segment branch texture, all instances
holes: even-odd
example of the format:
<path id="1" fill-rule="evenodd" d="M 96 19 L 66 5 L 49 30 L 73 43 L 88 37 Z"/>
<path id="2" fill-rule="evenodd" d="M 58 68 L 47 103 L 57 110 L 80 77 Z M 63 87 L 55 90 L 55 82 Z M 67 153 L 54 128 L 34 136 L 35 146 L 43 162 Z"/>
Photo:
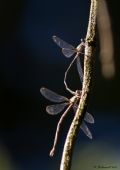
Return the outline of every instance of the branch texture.
<path id="1" fill-rule="evenodd" d="M 80 128 L 80 126 L 83 120 L 85 115 L 88 102 L 88 98 L 90 90 L 92 73 L 92 58 L 94 51 L 95 36 L 96 24 L 97 8 L 98 0 L 91 0 L 90 14 L 89 17 L 88 27 L 86 37 L 85 47 L 84 62 L 84 73 L 83 82 L 82 93 L 78 108 L 76 112 L 75 116 L 72 122 L 69 130 L 67 135 L 63 151 L 62 159 L 61 161 L 60 170 L 70 170 L 71 166 L 72 155 L 73 151 L 74 144 L 78 133 Z"/>

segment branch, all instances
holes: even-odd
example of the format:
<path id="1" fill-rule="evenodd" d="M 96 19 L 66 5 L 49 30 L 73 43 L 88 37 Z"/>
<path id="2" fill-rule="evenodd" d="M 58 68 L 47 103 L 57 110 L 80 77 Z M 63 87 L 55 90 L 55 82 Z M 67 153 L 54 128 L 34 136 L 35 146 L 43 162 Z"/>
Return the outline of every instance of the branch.
<path id="1" fill-rule="evenodd" d="M 89 19 L 88 28 L 86 38 L 85 48 L 84 63 L 84 71 L 83 84 L 82 93 L 78 108 L 76 112 L 75 116 L 72 122 L 69 130 L 67 135 L 63 151 L 62 159 L 61 161 L 60 170 L 70 170 L 71 166 L 72 155 L 74 144 L 82 122 L 85 115 L 88 102 L 88 98 L 90 90 L 91 85 L 92 69 L 92 58 L 94 50 L 95 35 L 96 25 L 96 20 L 97 10 L 98 0 L 91 0 L 90 14 Z"/>

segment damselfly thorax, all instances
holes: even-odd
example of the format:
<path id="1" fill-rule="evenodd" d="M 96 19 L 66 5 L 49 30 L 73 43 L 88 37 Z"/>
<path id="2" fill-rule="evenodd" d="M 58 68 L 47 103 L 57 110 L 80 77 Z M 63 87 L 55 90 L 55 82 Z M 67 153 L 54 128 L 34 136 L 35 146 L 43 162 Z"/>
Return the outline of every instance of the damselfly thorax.
<path id="1" fill-rule="evenodd" d="M 76 90 L 74 93 L 74 95 L 71 99 L 70 97 L 70 104 L 73 104 L 71 103 L 75 104 L 80 100 L 81 96 L 81 91 L 80 90 Z"/>

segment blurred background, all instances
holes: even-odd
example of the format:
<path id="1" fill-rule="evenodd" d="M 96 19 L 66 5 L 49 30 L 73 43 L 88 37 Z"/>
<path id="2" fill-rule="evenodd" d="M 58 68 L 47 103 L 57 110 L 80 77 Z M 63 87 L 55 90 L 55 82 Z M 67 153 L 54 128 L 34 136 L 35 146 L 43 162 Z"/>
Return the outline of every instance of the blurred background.
<path id="1" fill-rule="evenodd" d="M 40 93 L 40 88 L 44 86 L 62 95 L 69 97 L 72 96 L 65 90 L 63 82 L 64 73 L 69 64 L 72 59 L 66 59 L 61 52 L 60 48 L 52 41 L 52 36 L 56 35 L 60 37 L 64 40 L 75 46 L 79 44 L 81 38 L 84 38 L 86 34 L 89 12 L 90 0 L 75 0 L 74 2 L 71 0 L 52 1 L 26 0 L 10 0 L 1 0 L 0 9 L 0 83 L 0 155 L 0 170 L 55 170 L 59 169 L 60 161 L 65 138 L 73 117 L 72 111 L 64 122 L 55 157 L 50 159 L 49 152 L 52 146 L 57 123 L 60 117 L 61 116 L 51 116 L 46 113 L 45 109 L 46 105 L 53 103 L 45 99 Z M 82 169 L 87 170 L 99 169 L 103 166 L 109 166 L 108 168 L 120 169 L 120 124 L 119 126 L 120 118 L 120 89 L 119 91 L 120 83 L 120 70 L 119 72 L 120 64 L 120 47 L 119 49 L 120 39 L 119 23 L 120 12 L 118 4 L 111 0 L 107 0 L 108 8 L 110 15 L 114 46 L 114 59 L 116 71 L 115 76 L 110 79 L 106 79 L 102 76 L 101 69 L 101 64 L 99 58 L 99 47 L 97 48 L 94 63 L 92 88 L 88 110 L 95 117 L 95 124 L 89 127 L 93 135 L 93 140 L 90 140 L 80 131 L 76 142 L 73 159 L 72 170 L 78 170 Z M 68 82 L 71 88 L 75 90 L 81 86 L 78 76 L 74 67 L 70 74 Z"/>

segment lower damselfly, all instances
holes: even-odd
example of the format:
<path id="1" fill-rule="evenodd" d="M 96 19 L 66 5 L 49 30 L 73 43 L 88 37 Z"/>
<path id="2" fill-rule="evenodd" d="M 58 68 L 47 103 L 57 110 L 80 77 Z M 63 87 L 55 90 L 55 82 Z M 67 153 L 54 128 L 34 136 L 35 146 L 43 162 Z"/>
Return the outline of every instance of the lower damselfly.
<path id="1" fill-rule="evenodd" d="M 80 100 L 81 96 L 81 92 L 82 91 L 78 90 L 75 91 L 73 96 L 69 99 L 66 97 L 60 95 L 44 87 L 43 86 L 40 90 L 41 94 L 47 99 L 53 102 L 55 102 L 55 104 L 47 106 L 46 109 L 47 113 L 51 115 L 56 115 L 63 111 L 65 108 L 65 110 L 60 119 L 58 123 L 55 135 L 54 142 L 52 149 L 50 152 L 50 156 L 53 156 L 55 152 L 57 143 L 58 142 L 58 138 L 61 126 L 62 123 L 68 112 L 73 108 L 75 114 L 78 107 L 78 103 Z M 91 139 L 92 139 L 92 134 L 84 121 L 86 121 L 88 123 L 94 123 L 94 119 L 92 115 L 90 113 L 86 112 L 84 119 L 80 127 L 83 132 Z"/>

